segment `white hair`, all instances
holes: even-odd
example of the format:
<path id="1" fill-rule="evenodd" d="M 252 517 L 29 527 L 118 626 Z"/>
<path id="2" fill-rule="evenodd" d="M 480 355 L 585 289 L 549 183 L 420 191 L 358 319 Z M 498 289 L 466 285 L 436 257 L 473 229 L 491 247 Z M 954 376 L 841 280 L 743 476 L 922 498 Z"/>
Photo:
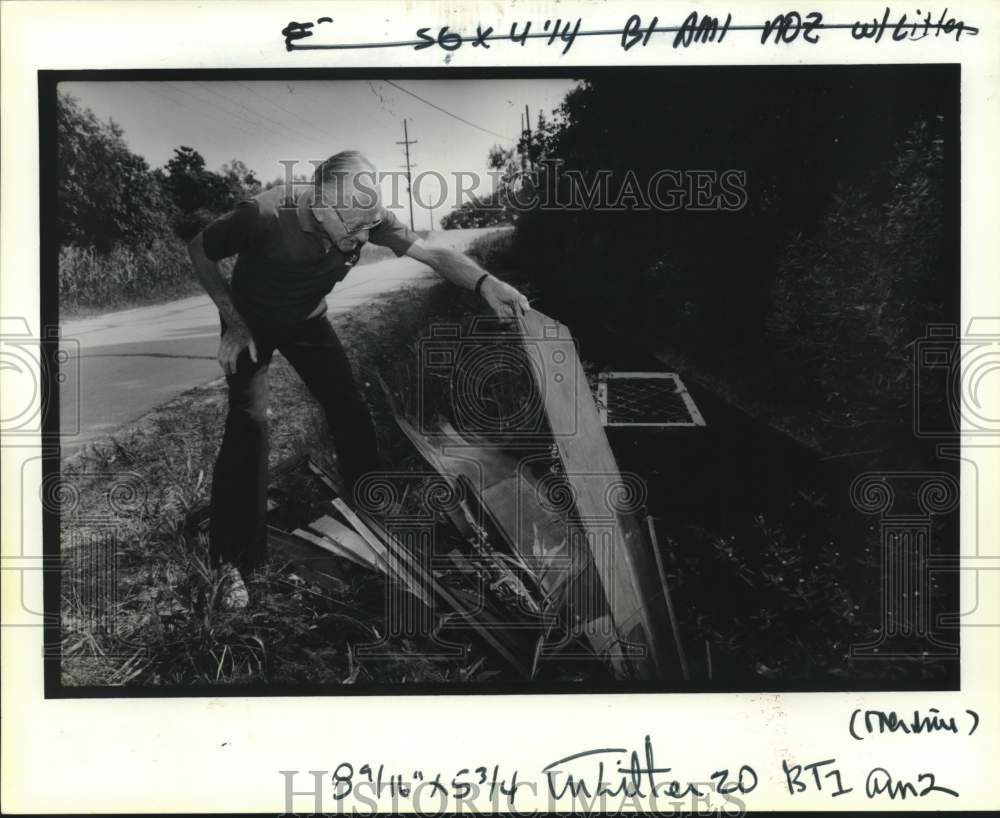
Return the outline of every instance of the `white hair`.
<path id="1" fill-rule="evenodd" d="M 376 206 L 379 200 L 378 189 L 377 168 L 362 154 L 356 150 L 344 150 L 333 155 L 315 168 L 314 181 L 318 191 L 326 201 L 332 193 L 334 201 L 328 203 L 342 207 L 356 207 L 364 209 Z"/>

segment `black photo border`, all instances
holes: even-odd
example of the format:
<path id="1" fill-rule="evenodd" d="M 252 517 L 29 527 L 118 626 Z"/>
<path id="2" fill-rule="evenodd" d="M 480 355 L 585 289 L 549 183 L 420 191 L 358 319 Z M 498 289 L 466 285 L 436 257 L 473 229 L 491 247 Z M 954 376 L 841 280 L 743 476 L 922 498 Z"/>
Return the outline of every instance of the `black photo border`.
<path id="1" fill-rule="evenodd" d="M 43 363 L 53 375 L 58 372 L 58 337 L 46 336 L 46 329 L 59 328 L 57 209 L 58 179 L 56 116 L 56 93 L 59 82 L 194 81 L 262 81 L 342 80 L 579 79 L 627 74 L 641 82 L 642 76 L 666 71 L 677 74 L 704 72 L 869 71 L 944 72 L 953 89 L 946 126 L 945 180 L 945 240 L 954 261 L 957 315 L 961 315 L 961 166 L 960 115 L 961 64 L 860 63 L 811 65 L 564 66 L 457 68 L 357 68 L 257 69 L 250 68 L 184 69 L 38 70 L 40 221 L 40 346 Z M 674 693 L 679 694 L 882 692 L 961 689 L 961 673 L 957 674 L 958 687 L 930 688 L 916 681 L 885 683 L 865 680 L 840 686 L 813 683 L 748 686 L 715 685 L 710 689 L 686 682 L 554 683 L 515 682 L 467 684 L 436 683 L 351 685 L 216 685 L 125 687 L 99 686 L 64 686 L 61 682 L 60 621 L 61 611 L 60 514 L 48 504 L 43 504 L 43 573 L 44 637 L 44 694 L 47 699 L 334 696 L 435 695 L 473 695 Z M 42 485 L 60 477 L 59 389 L 56 377 L 42 378 Z"/>

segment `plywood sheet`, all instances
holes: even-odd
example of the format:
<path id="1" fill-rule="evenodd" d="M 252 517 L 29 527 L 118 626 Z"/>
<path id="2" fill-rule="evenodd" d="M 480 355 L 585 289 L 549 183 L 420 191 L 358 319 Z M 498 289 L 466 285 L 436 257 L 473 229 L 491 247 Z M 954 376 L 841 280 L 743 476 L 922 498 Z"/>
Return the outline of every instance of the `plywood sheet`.
<path id="1" fill-rule="evenodd" d="M 619 647 L 637 646 L 643 655 L 627 660 L 641 678 L 665 678 L 670 676 L 670 626 L 651 545 L 627 499 L 638 490 L 634 480 L 623 480 L 613 455 L 568 328 L 537 311 L 530 310 L 521 321 L 523 343 L 528 354 L 538 365 L 532 369 L 567 482 L 571 487 L 574 500 L 573 526 L 577 537 L 591 549 L 604 592 Z"/>

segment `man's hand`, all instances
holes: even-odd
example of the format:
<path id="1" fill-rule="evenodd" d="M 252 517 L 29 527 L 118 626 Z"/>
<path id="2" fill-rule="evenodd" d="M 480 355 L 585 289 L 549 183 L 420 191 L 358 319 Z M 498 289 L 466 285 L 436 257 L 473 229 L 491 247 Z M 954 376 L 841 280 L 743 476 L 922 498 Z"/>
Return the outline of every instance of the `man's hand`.
<path id="1" fill-rule="evenodd" d="M 257 350 L 250 331 L 233 305 L 230 289 L 228 284 L 220 272 L 218 263 L 206 256 L 203 244 L 203 233 L 198 233 L 188 246 L 192 262 L 199 280 L 219 309 L 220 317 L 225 328 L 221 339 L 217 358 L 227 377 L 236 373 L 238 358 L 243 349 L 249 348 L 249 352 L 252 362 L 257 363 Z"/>
<path id="2" fill-rule="evenodd" d="M 237 361 L 239 356 L 244 349 L 248 349 L 251 361 L 256 364 L 258 359 L 257 350 L 251 332 L 244 324 L 232 324 L 227 327 L 221 338 L 218 353 L 218 360 L 223 370 L 227 376 L 236 374 L 237 368 Z"/>
<path id="3" fill-rule="evenodd" d="M 530 306 L 527 299 L 520 291 L 495 277 L 491 276 L 484 280 L 480 290 L 481 295 L 490 307 L 499 315 L 506 317 L 516 317 L 524 315 Z"/>
<path id="4" fill-rule="evenodd" d="M 437 246 L 426 243 L 422 238 L 412 244 L 405 254 L 431 267 L 448 281 L 464 289 L 473 290 L 486 271 L 465 254 L 450 247 Z M 515 288 L 491 276 L 484 279 L 479 291 L 481 296 L 497 314 L 506 317 L 517 317 L 525 314 L 529 306 L 527 299 Z"/>

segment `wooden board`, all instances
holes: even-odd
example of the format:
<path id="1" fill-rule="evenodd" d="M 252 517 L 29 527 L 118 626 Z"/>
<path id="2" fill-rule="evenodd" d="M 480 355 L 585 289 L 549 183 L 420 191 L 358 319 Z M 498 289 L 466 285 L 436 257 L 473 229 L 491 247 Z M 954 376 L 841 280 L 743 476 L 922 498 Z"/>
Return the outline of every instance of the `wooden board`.
<path id="1" fill-rule="evenodd" d="M 269 547 L 274 554 L 294 564 L 296 572 L 305 579 L 338 596 L 342 596 L 348 586 L 342 575 L 345 565 L 343 560 L 305 540 L 269 525 L 267 537 Z"/>
<path id="2" fill-rule="evenodd" d="M 506 543 L 521 561 L 529 564 L 532 579 L 541 586 L 539 604 L 546 614 L 558 616 L 571 632 L 589 642 L 593 652 L 609 659 L 617 676 L 626 677 L 630 674 L 617 657 L 617 635 L 608 628 L 590 627 L 591 620 L 603 623 L 610 619 L 602 587 L 593 587 L 590 550 L 583 537 L 571 537 L 573 529 L 568 514 L 555 505 L 544 502 L 546 492 L 541 489 L 529 465 L 540 460 L 551 460 L 549 437 L 517 442 L 508 449 L 463 435 L 443 421 L 432 435 L 418 431 L 412 422 L 403 416 L 386 389 L 393 412 L 400 427 L 429 464 L 448 479 L 475 488 L 476 499 L 468 504 L 481 512 L 479 524 L 497 529 L 501 536 L 494 544 Z M 552 644 L 545 648 L 557 654 L 561 646 Z"/>
<path id="3" fill-rule="evenodd" d="M 476 632 L 502 656 L 521 675 L 530 677 L 532 673 L 530 665 L 518 658 L 517 647 L 513 648 L 506 640 L 504 630 L 496 627 L 495 623 L 480 621 L 479 616 L 467 615 L 466 619 Z M 415 561 L 410 562 L 414 576 L 428 587 L 454 611 L 461 613 L 468 610 L 467 603 L 463 603 L 457 594 L 435 578 L 432 573 L 425 571 L 421 565 Z M 381 538 L 395 551 L 405 552 L 405 548 L 394 542 L 392 535 L 373 518 L 365 515 L 363 519 L 356 515 L 357 522 L 363 527 L 373 529 L 378 532 L 377 536 Z"/>
<path id="4" fill-rule="evenodd" d="M 582 611 L 579 630 L 598 654 L 608 658 L 618 678 L 668 679 L 677 676 L 671 657 L 671 631 L 652 547 L 636 516 L 613 506 L 607 500 L 623 482 L 577 354 L 574 340 L 566 327 L 536 311 L 529 311 L 510 340 L 523 346 L 551 435 L 514 433 L 499 449 L 497 443 L 472 439 L 466 429 L 460 433 L 445 422 L 432 432 L 418 431 L 386 392 L 398 424 L 427 462 L 444 475 L 476 485 L 481 503 L 515 549 L 530 562 L 541 555 L 552 567 L 537 574 L 543 588 L 569 612 L 568 623 L 576 622 L 575 611 Z M 545 502 L 546 491 L 525 466 L 532 458 L 543 457 L 553 444 L 561 473 L 575 498 L 569 504 Z M 628 646 L 634 646 L 642 656 L 632 657 Z M 576 574 L 567 578 L 567 567 Z"/>
<path id="5" fill-rule="evenodd" d="M 328 517 L 324 517 L 309 524 L 308 529 L 296 529 L 293 534 L 302 539 L 306 540 L 338 557 L 346 560 L 359 567 L 382 573 L 380 565 L 368 545 L 362 540 L 359 549 L 353 539 L 350 546 L 345 545 L 342 537 L 332 537 L 324 530 L 325 526 L 318 524 L 324 521 L 337 522 Z M 354 534 L 348 529 L 348 533 Z"/>
<path id="6" fill-rule="evenodd" d="M 333 500 L 331 504 L 360 536 L 369 544 L 379 560 L 386 566 L 385 572 L 400 582 L 402 586 L 428 606 L 432 603 L 422 578 L 413 568 L 417 564 L 403 548 L 395 547 L 394 543 L 384 541 L 372 531 L 360 517 L 338 497 Z M 389 553 L 389 548 L 393 548 L 392 554 Z"/>
<path id="7" fill-rule="evenodd" d="M 348 559 L 354 560 L 368 568 L 385 573 L 387 566 L 379 561 L 378 557 L 366 540 L 359 534 L 349 528 L 341 522 L 330 517 L 321 517 L 308 524 L 307 528 L 324 538 L 337 550 L 345 553 Z"/>
<path id="8" fill-rule="evenodd" d="M 531 368 L 566 476 L 575 493 L 575 526 L 578 534 L 592 550 L 619 644 L 631 643 L 642 647 L 645 657 L 629 661 L 640 678 L 669 678 L 674 674 L 670 660 L 671 630 L 651 545 L 635 515 L 612 507 L 607 499 L 622 480 L 568 328 L 537 311 L 529 310 L 520 323 L 526 353 L 541 366 Z M 604 559 L 599 549 L 611 533 L 612 560 Z"/>
<path id="9" fill-rule="evenodd" d="M 454 483 L 460 484 L 467 495 L 478 494 L 469 505 L 484 512 L 476 522 L 496 529 L 502 539 L 493 545 L 505 544 L 529 564 L 547 595 L 557 595 L 566 579 L 565 565 L 569 560 L 565 516 L 540 503 L 535 481 L 526 466 L 540 455 L 538 451 L 521 450 L 518 454 L 472 443 L 445 422 L 431 440 L 416 430 L 413 424 L 397 414 L 397 423 L 430 466 Z"/>

